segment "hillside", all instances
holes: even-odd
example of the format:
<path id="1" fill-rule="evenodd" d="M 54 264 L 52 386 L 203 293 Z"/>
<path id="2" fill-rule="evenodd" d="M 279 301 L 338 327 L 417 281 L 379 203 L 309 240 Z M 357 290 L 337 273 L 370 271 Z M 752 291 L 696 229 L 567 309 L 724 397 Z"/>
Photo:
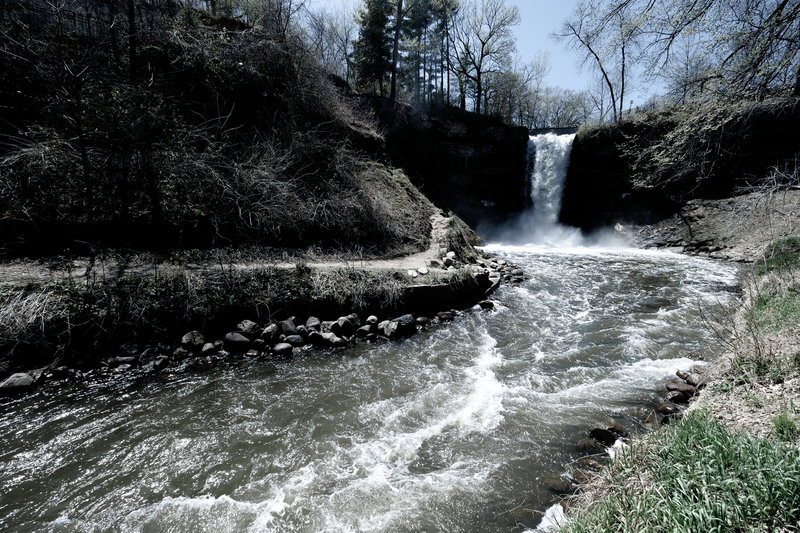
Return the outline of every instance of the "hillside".
<path id="1" fill-rule="evenodd" d="M 3 20 L 3 51 L 0 55 L 0 100 L 3 104 L 0 126 L 0 230 L 5 236 L 2 252 L 7 256 L 90 252 L 101 247 L 149 250 L 253 244 L 298 248 L 313 246 L 329 249 L 359 248 L 360 253 L 383 255 L 419 251 L 428 247 L 430 204 L 400 172 L 383 164 L 383 138 L 371 113 L 317 65 L 300 41 L 186 8 L 173 16 L 162 14 L 139 31 L 137 43 L 121 46 L 117 39 Z"/>

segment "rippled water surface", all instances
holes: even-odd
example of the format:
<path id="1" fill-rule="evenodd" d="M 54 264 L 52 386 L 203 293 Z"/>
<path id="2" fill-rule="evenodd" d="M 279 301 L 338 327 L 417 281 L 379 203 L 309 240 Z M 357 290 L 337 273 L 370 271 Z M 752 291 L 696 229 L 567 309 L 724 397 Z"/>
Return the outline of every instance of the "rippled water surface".
<path id="1" fill-rule="evenodd" d="M 707 336 L 700 316 L 728 297 L 736 281 L 733 267 L 667 253 L 628 250 L 552 249 L 523 246 L 492 249 L 523 267 L 531 278 L 519 287 L 504 287 L 494 296 L 503 304 L 496 312 L 468 311 L 453 323 L 400 342 L 356 347 L 340 353 L 312 352 L 289 361 L 259 361 L 246 368 L 219 369 L 206 373 L 66 391 L 58 395 L 40 393 L 0 403 L 0 531 L 310 531 L 518 531 L 535 526 L 553 496 L 551 489 L 577 455 L 576 442 L 589 428 L 613 418 L 629 426 L 646 415 L 661 383 L 679 368 L 688 368 Z"/>

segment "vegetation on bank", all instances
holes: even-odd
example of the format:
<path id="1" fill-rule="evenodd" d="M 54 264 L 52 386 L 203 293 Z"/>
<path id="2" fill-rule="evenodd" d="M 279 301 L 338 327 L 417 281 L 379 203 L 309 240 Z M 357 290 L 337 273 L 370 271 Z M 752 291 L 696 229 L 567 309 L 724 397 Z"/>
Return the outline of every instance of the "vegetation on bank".
<path id="1" fill-rule="evenodd" d="M 1 21 L 3 53 L 0 57 L 0 94 L 4 103 L 0 132 L 0 228 L 5 236 L 2 253 L 11 256 L 62 252 L 87 253 L 99 245 L 146 250 L 253 244 L 292 247 L 318 246 L 336 249 L 357 243 L 366 253 L 399 254 L 426 248 L 431 206 L 400 171 L 381 164 L 383 139 L 372 113 L 322 69 L 301 41 L 265 28 L 253 27 L 231 19 L 211 17 L 188 6 L 176 12 L 150 13 L 147 25 L 141 20 L 136 42 L 123 55 L 113 34 L 66 32 L 9 18 Z"/>
<path id="2" fill-rule="evenodd" d="M 352 267 L 314 269 L 301 262 L 293 268 L 266 266 L 244 269 L 231 264 L 210 270 L 198 271 L 161 266 L 159 270 L 143 275 L 129 275 L 112 280 L 91 282 L 71 279 L 44 283 L 0 284 L 0 354 L 0 375 L 15 369 L 31 369 L 57 362 L 67 365 L 92 366 L 102 357 L 108 357 L 123 344 L 132 343 L 140 347 L 162 343 L 173 344 L 183 332 L 194 329 L 219 337 L 244 318 L 266 321 L 291 316 L 338 316 L 353 312 L 385 316 L 403 309 L 404 290 L 416 282 L 403 271 L 369 271 Z M 429 283 L 433 285 L 447 285 L 466 294 L 478 293 L 478 299 L 485 289 L 469 271 L 462 269 L 439 274 L 431 273 Z M 443 302 L 428 302 L 431 309 Z"/>
<path id="3" fill-rule="evenodd" d="M 689 414 L 674 424 L 634 441 L 587 488 L 582 501 L 579 495 L 570 521 L 560 529 L 565 532 L 730 531 L 797 531 L 800 523 L 800 351 L 800 340 L 795 332 L 800 316 L 797 294 L 800 290 L 800 249 L 796 235 L 774 241 L 753 268 L 740 306 L 717 333 L 730 352 L 714 364 L 706 388 Z"/>
<path id="4" fill-rule="evenodd" d="M 562 531 L 576 533 L 691 531 L 796 531 L 800 515 L 800 449 L 794 444 L 762 439 L 732 431 L 703 413 L 695 412 L 676 423 L 623 450 L 603 474 L 602 482 L 609 493 L 576 516 Z"/>

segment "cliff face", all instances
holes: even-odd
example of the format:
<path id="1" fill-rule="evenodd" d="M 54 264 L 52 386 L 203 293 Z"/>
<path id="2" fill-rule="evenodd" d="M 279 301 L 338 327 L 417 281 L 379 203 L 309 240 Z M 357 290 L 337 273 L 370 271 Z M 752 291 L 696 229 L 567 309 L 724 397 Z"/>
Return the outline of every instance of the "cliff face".
<path id="1" fill-rule="evenodd" d="M 714 103 L 638 115 L 618 124 L 584 129 L 579 132 L 574 143 L 560 218 L 563 223 L 588 229 L 618 221 L 650 223 L 672 214 L 688 200 L 726 197 L 780 178 L 773 170 L 794 170 L 800 147 L 800 99 L 795 98 L 763 102 L 745 102 L 725 105 Z"/>
<path id="2" fill-rule="evenodd" d="M 482 222 L 501 222 L 524 209 L 529 202 L 526 192 L 526 166 L 528 135 L 526 128 L 509 126 L 494 118 L 478 115 L 453 108 L 440 107 L 423 114 L 401 109 L 394 111 L 386 138 L 387 149 L 395 164 L 405 169 L 422 191 L 438 205 L 454 212 L 473 227 Z"/>

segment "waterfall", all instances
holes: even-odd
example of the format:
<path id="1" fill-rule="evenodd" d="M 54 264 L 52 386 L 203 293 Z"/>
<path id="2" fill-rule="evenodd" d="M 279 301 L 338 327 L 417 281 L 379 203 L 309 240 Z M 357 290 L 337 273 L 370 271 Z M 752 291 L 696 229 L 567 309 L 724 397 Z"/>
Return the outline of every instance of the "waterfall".
<path id="1" fill-rule="evenodd" d="M 561 135 L 553 133 L 530 136 L 528 148 L 530 196 L 533 204 L 532 210 L 523 214 L 518 224 L 513 241 L 550 246 L 579 246 L 583 244 L 579 229 L 560 225 L 558 220 L 572 145 L 575 135 L 571 134 Z"/>
<path id="2" fill-rule="evenodd" d="M 571 149 L 575 134 L 560 135 L 552 133 L 534 135 L 529 138 L 528 158 L 534 157 L 534 163 L 530 175 L 531 199 L 533 203 L 533 221 L 540 230 L 552 229 L 556 227 L 561 206 L 561 201 L 568 168 Z"/>
<path id="3" fill-rule="evenodd" d="M 528 245 L 547 248 L 582 248 L 586 247 L 619 248 L 628 246 L 625 238 L 610 228 L 596 230 L 589 235 L 583 235 L 580 229 L 560 224 L 559 218 L 570 159 L 571 150 L 575 134 L 563 134 L 548 133 L 530 136 L 528 146 L 528 176 L 530 196 L 533 207 L 499 227 L 491 228 L 483 228 L 490 242 L 517 245 Z"/>

